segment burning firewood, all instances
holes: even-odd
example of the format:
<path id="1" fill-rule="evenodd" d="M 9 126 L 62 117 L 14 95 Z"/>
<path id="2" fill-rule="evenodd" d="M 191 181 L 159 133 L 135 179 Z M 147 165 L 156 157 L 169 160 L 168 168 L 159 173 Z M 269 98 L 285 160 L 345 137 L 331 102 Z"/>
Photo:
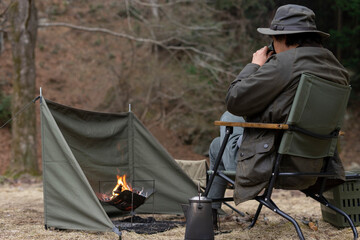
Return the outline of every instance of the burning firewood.
<path id="1" fill-rule="evenodd" d="M 152 193 L 146 193 L 142 190 L 138 191 L 132 188 L 126 181 L 126 175 L 121 176 L 117 176 L 117 184 L 112 191 L 112 194 L 110 195 L 103 193 L 96 193 L 97 197 L 102 202 L 114 206 L 122 211 L 129 211 L 133 210 L 142 205 L 145 201 Z"/>

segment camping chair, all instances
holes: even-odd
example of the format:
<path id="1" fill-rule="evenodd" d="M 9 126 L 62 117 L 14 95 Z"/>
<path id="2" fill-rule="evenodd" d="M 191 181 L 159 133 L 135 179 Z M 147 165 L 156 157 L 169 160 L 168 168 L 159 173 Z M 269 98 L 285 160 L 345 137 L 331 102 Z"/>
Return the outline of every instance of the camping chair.
<path id="1" fill-rule="evenodd" d="M 297 91 L 286 124 L 256 123 L 221 122 L 216 120 L 215 125 L 226 126 L 226 134 L 215 163 L 214 168 L 211 172 L 204 195 L 207 196 L 215 176 L 219 176 L 234 185 L 233 177 L 235 172 L 218 171 L 218 167 L 220 163 L 224 149 L 231 133 L 233 127 L 255 128 L 276 129 L 284 132 L 279 146 L 277 150 L 277 154 L 271 177 L 263 194 L 255 197 L 259 205 L 253 220 L 249 227 L 254 227 L 263 205 L 291 222 L 294 226 L 300 239 L 305 239 L 299 225 L 293 218 L 279 209 L 273 201 L 271 197 L 276 180 L 279 176 L 296 177 L 300 176 L 317 177 L 320 184 L 320 189 L 316 194 L 302 190 L 305 194 L 329 208 L 344 216 L 349 223 L 353 232 L 354 240 L 359 236 L 352 220 L 345 212 L 330 204 L 323 195 L 327 178 L 335 177 L 335 173 L 328 171 L 327 167 L 330 157 L 334 156 L 336 151 L 337 141 L 342 123 L 349 96 L 351 90 L 351 86 L 346 86 L 327 81 L 310 74 L 304 73 L 301 76 Z M 281 161 L 284 155 L 289 155 L 310 158 L 324 158 L 324 164 L 321 172 L 279 172 Z M 229 201 L 234 200 L 231 198 L 224 198 L 220 199 L 211 199 L 214 201 Z"/>

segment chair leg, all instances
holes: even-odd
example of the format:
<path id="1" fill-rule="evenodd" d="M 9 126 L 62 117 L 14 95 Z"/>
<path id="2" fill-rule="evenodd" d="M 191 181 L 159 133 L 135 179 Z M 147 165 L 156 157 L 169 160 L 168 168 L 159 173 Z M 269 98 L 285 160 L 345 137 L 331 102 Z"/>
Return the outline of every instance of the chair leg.
<path id="1" fill-rule="evenodd" d="M 352 220 L 347 213 L 346 213 L 340 209 L 329 203 L 327 199 L 324 196 L 306 192 L 307 191 L 301 191 L 304 193 L 308 196 L 319 202 L 325 206 L 340 214 L 346 218 L 349 223 L 354 235 L 354 240 L 358 239 L 358 233 L 356 228 Z"/>
<path id="2" fill-rule="evenodd" d="M 260 196 L 262 197 L 257 197 L 255 198 L 260 204 L 265 206 L 289 221 L 293 224 L 297 232 L 298 236 L 300 240 L 304 240 L 305 239 L 300 227 L 296 220 L 294 219 L 290 216 L 279 209 L 274 203 L 271 199 L 264 198 L 266 197 Z"/>
<path id="3" fill-rule="evenodd" d="M 254 216 L 254 218 L 252 222 L 248 227 L 248 229 L 252 228 L 255 225 L 260 213 L 262 209 L 263 204 L 262 204 L 258 199 L 259 205 L 256 212 Z M 267 188 L 264 193 L 263 195 L 256 197 L 258 198 L 266 199 L 270 199 L 271 200 L 268 193 L 269 189 L 270 188 Z M 272 201 L 270 202 L 275 206 L 276 206 Z M 256 198 L 255 199 L 257 200 Z"/>
<path id="4" fill-rule="evenodd" d="M 338 208 L 334 206 L 329 203 L 326 206 L 342 215 L 347 219 L 353 232 L 354 238 L 354 240 L 357 240 L 358 238 L 358 234 L 357 229 L 356 229 L 352 220 L 345 212 Z"/>
<path id="5" fill-rule="evenodd" d="M 226 131 L 224 139 L 222 143 L 213 168 L 213 173 L 210 177 L 206 187 L 205 192 L 203 196 L 207 197 L 208 193 L 209 193 L 210 189 L 215 177 L 219 173 L 217 172 L 221 161 L 222 161 L 222 156 L 229 138 L 233 131 L 233 127 L 229 126 L 226 126 Z"/>
<path id="6" fill-rule="evenodd" d="M 224 206 L 225 205 L 237 213 L 241 216 L 244 217 L 245 215 L 245 214 L 232 206 L 226 202 L 223 202 Z"/>
<path id="7" fill-rule="evenodd" d="M 280 154 L 278 154 L 272 171 L 272 175 L 269 181 L 269 185 L 262 196 L 258 196 L 255 198 L 259 203 L 259 205 L 253 220 L 251 224 L 248 227 L 249 229 L 253 227 L 255 224 L 261 211 L 262 207 L 262 205 L 267 205 L 262 203 L 260 200 L 261 198 L 263 202 L 268 202 L 277 208 L 277 206 L 272 202 L 271 197 L 274 185 L 275 185 L 276 178 L 279 172 L 280 163 L 282 159 L 282 155 Z"/>
<path id="8" fill-rule="evenodd" d="M 254 218 L 251 223 L 248 227 L 248 229 L 252 228 L 255 225 L 261 211 L 263 204 L 259 203 L 259 205 L 256 212 L 254 216 Z"/>
<path id="9" fill-rule="evenodd" d="M 300 227 L 298 223 L 296 222 L 297 221 L 285 213 L 283 212 L 279 209 L 277 211 L 273 210 L 281 216 L 285 218 L 293 224 L 297 232 L 299 239 L 303 240 L 305 239 L 302 232 Z"/>

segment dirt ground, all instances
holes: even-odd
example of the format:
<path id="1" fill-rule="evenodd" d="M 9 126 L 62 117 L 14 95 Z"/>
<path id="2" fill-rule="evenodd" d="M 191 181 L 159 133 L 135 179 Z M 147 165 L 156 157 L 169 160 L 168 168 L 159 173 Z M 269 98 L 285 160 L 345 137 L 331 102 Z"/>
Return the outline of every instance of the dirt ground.
<path id="1" fill-rule="evenodd" d="M 8 240 L 29 239 L 99 239 L 119 239 L 115 233 L 45 230 L 43 216 L 43 199 L 42 184 L 40 180 L 36 180 L 27 178 L 17 181 L 10 181 L 3 179 L 0 185 L 0 239 Z M 238 209 L 246 214 L 245 218 L 233 214 L 231 210 L 224 205 L 223 208 L 227 215 L 220 217 L 220 231 L 216 232 L 215 239 L 298 239 L 297 235 L 292 224 L 266 209 L 263 210 L 255 227 L 251 229 L 247 229 L 251 217 L 255 213 L 257 206 L 257 202 L 253 201 L 248 201 L 237 206 Z M 308 198 L 299 192 L 291 191 L 276 190 L 273 198 L 280 208 L 291 215 L 298 221 L 306 239 L 314 240 L 329 239 L 352 239 L 352 232 L 350 228 L 338 229 L 323 221 L 319 204 Z M 122 239 L 128 240 L 143 239 L 184 239 L 186 226 L 177 228 L 161 233 L 148 235 L 144 234 L 137 234 L 133 232 L 122 231 Z M 313 230 L 307 225 L 303 224 L 304 219 L 318 224 L 318 230 Z M 174 216 L 169 216 L 155 215 L 155 220 L 164 220 L 174 218 Z M 231 195 L 231 190 L 226 194 Z"/>
<path id="2" fill-rule="evenodd" d="M 1 176 L 9 164 L 11 138 L 10 129 L 0 129 L 0 141 L 2 145 L 0 155 L 0 240 L 37 239 L 119 239 L 115 233 L 92 233 L 80 231 L 57 231 L 44 229 L 43 205 L 43 196 L 41 179 L 25 178 L 14 181 L 5 179 Z M 245 217 L 238 217 L 225 206 L 223 208 L 227 215 L 220 218 L 220 232 L 215 236 L 215 240 L 226 239 L 298 239 L 297 235 L 292 224 L 267 209 L 263 210 L 255 227 L 247 230 L 251 216 L 256 212 L 257 202 L 249 201 L 236 206 L 241 211 L 247 213 Z M 319 204 L 297 192 L 277 190 L 274 194 L 274 200 L 280 208 L 291 215 L 299 222 L 306 239 L 320 240 L 325 239 L 353 239 L 351 228 L 338 229 L 323 221 Z M 356 120 L 360 116 L 359 112 L 354 112 L 352 116 L 353 121 L 349 122 L 345 127 L 347 141 L 341 141 L 341 154 L 347 169 L 360 169 L 358 132 L 360 128 Z M 170 154 L 177 159 L 204 159 L 204 156 L 194 153 L 190 146 L 185 146 L 169 131 L 155 127 L 149 129 Z M 137 239 L 184 239 L 185 233 L 185 227 L 180 227 L 161 233 L 149 235 L 139 234 L 132 232 L 122 231 L 122 239 L 130 240 Z M 303 218 L 310 220 L 318 224 L 318 230 L 314 231 L 308 226 L 302 223 Z M 156 220 L 167 220 L 167 216 L 155 216 Z"/>
<path id="3" fill-rule="evenodd" d="M 9 164 L 10 154 L 10 143 L 11 135 L 9 129 L 0 129 L 0 140 L 2 147 L 0 155 L 0 240 L 37 239 L 119 239 L 115 233 L 94 233 L 79 231 L 66 231 L 44 230 L 43 196 L 41 179 L 37 179 L 25 177 L 15 181 L 5 179 L 1 175 Z M 229 239 L 298 239 L 297 235 L 292 224 L 267 209 L 263 210 L 255 227 L 248 230 L 249 220 L 255 213 L 258 203 L 252 200 L 237 206 L 239 210 L 246 213 L 246 217 L 239 217 L 232 213 L 225 205 L 223 209 L 228 214 L 220 218 L 220 231 L 215 236 L 215 240 Z M 273 199 L 281 209 L 293 216 L 299 222 L 306 239 L 320 240 L 325 239 L 353 239 L 351 228 L 338 229 L 322 220 L 320 204 L 298 192 L 276 190 Z M 157 128 L 149 129 L 175 159 L 204 159 L 204 156 L 196 154 L 191 150 L 191 146 L 184 146 L 171 132 Z M 342 158 L 348 160 L 344 162 L 348 169 L 360 168 L 359 159 L 358 131 L 353 131 L 349 129 L 359 129 L 359 124 L 349 124 L 345 136 L 353 140 L 342 142 Z M 139 239 L 184 239 L 185 233 L 185 227 L 180 227 L 161 233 L 149 235 L 139 234 L 132 232 L 122 231 L 122 239 L 128 240 Z M 318 224 L 318 230 L 314 231 L 309 226 L 302 223 L 303 218 L 310 220 Z M 155 220 L 167 220 L 175 216 L 155 216 Z M 231 196 L 231 192 L 227 194 Z"/>

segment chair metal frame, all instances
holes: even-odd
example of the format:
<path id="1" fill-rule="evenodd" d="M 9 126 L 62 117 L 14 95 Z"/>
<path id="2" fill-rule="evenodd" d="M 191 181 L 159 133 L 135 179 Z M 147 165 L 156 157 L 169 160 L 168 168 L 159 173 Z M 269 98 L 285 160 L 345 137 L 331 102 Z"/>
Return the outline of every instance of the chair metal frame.
<path id="1" fill-rule="evenodd" d="M 348 221 L 353 232 L 354 239 L 358 239 L 358 233 L 352 220 L 345 212 L 331 204 L 328 201 L 323 195 L 323 193 L 327 178 L 334 176 L 334 173 L 328 172 L 327 171 L 321 172 L 279 172 L 280 164 L 284 154 L 277 154 L 276 160 L 272 172 L 268 187 L 266 188 L 264 193 L 260 196 L 256 196 L 255 199 L 259 204 L 253 220 L 249 227 L 252 228 L 255 224 L 259 216 L 263 206 L 265 206 L 289 221 L 294 225 L 299 238 L 301 240 L 305 239 L 300 227 L 296 220 L 284 212 L 280 210 L 278 206 L 273 201 L 271 197 L 276 180 L 278 176 L 296 176 L 321 177 L 322 179 L 320 191 L 316 194 L 308 192 L 302 191 L 305 194 L 315 200 L 345 217 Z M 214 165 L 213 172 L 210 176 L 204 195 L 207 196 L 216 175 L 225 180 L 234 186 L 235 182 L 223 172 L 218 170 L 225 147 L 232 132 L 234 127 L 253 127 L 262 128 L 261 126 L 267 125 L 265 128 L 284 130 L 291 128 L 286 124 L 273 124 L 269 125 L 265 124 L 253 123 L 224 122 L 216 121 L 214 125 L 226 126 L 226 133 Z M 217 199 L 212 199 L 213 202 L 222 202 L 233 201 L 233 198 L 221 198 Z M 324 169 L 327 169 L 328 158 L 325 158 Z M 232 207 L 228 204 L 225 205 L 229 206 L 235 211 L 241 214 L 238 210 Z"/>
<path id="2" fill-rule="evenodd" d="M 320 183 L 320 190 L 316 193 L 304 190 L 299 190 L 311 198 L 345 217 L 349 223 L 353 233 L 354 239 L 358 239 L 358 233 L 351 218 L 345 212 L 331 204 L 329 202 L 323 195 L 325 189 L 327 178 L 336 176 L 335 173 L 328 171 L 329 160 L 331 155 L 325 155 L 323 167 L 321 172 L 280 172 L 280 166 L 283 156 L 287 154 L 278 150 L 276 158 L 268 184 L 263 194 L 255 197 L 255 200 L 259 202 L 259 204 L 253 220 L 249 227 L 250 229 L 255 225 L 263 206 L 265 206 L 289 221 L 294 225 L 299 238 L 301 240 L 305 239 L 300 227 L 296 220 L 284 212 L 279 209 L 272 199 L 272 195 L 276 180 L 280 176 L 296 177 L 300 176 L 317 177 Z M 326 139 L 330 140 L 344 134 L 336 127 L 330 134 L 322 134 L 316 133 L 292 124 L 255 123 L 243 122 L 227 122 L 215 121 L 215 125 L 220 126 L 226 126 L 225 136 L 222 143 L 211 174 L 204 194 L 207 198 L 208 194 L 215 177 L 217 176 L 225 180 L 234 186 L 235 182 L 226 173 L 226 171 L 220 171 L 218 170 L 222 157 L 225 148 L 229 138 L 233 131 L 233 127 L 253 128 L 272 129 L 282 131 L 300 132 L 306 136 L 310 136 L 316 139 Z M 220 202 L 233 201 L 233 198 L 222 198 L 218 199 L 211 199 L 215 202 Z M 305 77 L 310 76 L 305 73 Z M 350 92 L 350 86 L 347 92 Z M 320 79 L 320 82 L 325 80 Z"/>

